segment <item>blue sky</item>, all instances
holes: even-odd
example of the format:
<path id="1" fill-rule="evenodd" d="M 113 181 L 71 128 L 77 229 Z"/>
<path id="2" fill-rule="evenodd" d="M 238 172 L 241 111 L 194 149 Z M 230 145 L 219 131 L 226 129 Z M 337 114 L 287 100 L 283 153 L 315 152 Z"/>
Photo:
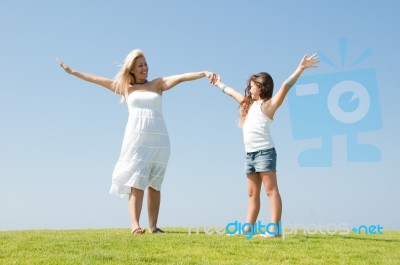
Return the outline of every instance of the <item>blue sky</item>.
<path id="1" fill-rule="evenodd" d="M 277 87 L 291 74 L 305 53 L 322 52 L 333 64 L 322 61 L 318 69 L 307 70 L 304 74 L 311 83 L 327 84 L 329 76 L 338 82 L 351 79 L 364 83 L 374 107 L 372 124 L 367 119 L 363 128 L 346 124 L 334 125 L 342 132 L 333 134 L 327 116 L 313 122 L 313 117 L 300 115 L 310 106 L 312 113 L 319 113 L 317 100 L 301 109 L 300 101 L 286 101 L 276 115 L 272 131 L 278 153 L 278 180 L 283 202 L 283 221 L 290 223 L 346 223 L 350 226 L 379 224 L 386 229 L 400 229 L 400 215 L 398 208 L 400 183 L 396 168 L 399 146 L 399 83 L 400 39 L 396 33 L 400 22 L 398 15 L 399 4 L 394 1 L 306 1 L 161 1 L 22 1 L 6 1 L 0 4 L 0 75 L 2 79 L 0 113 L 0 230 L 129 227 L 127 200 L 109 196 L 111 174 L 120 151 L 127 115 L 127 107 L 119 102 L 119 97 L 98 86 L 77 79 L 64 73 L 55 60 L 60 58 L 77 70 L 113 77 L 129 51 L 140 47 L 145 53 L 150 69 L 149 78 L 195 71 L 208 70 L 219 73 L 225 83 L 243 92 L 249 74 L 268 71 L 273 77 Z M 245 221 L 247 207 L 246 178 L 243 171 L 244 153 L 241 130 L 237 126 L 237 104 L 209 84 L 205 78 L 180 85 L 164 94 L 163 110 L 173 149 L 163 187 L 159 226 L 221 226 L 235 220 Z M 332 163 L 328 166 L 305 166 L 299 163 L 299 154 L 304 150 L 320 146 L 321 138 L 294 139 L 295 132 L 304 131 L 309 126 L 328 128 L 320 135 L 332 142 Z M 347 159 L 347 136 L 356 134 L 358 143 L 373 144 L 382 156 L 376 162 L 352 162 Z M 259 219 L 267 222 L 269 218 L 268 201 L 264 191 Z M 351 64 L 366 50 L 371 51 L 369 56 L 356 65 Z M 147 214 L 144 206 L 141 219 L 142 226 L 147 226 Z M 353 111 L 361 100 L 348 104 L 347 111 Z M 376 76 L 364 75 L 363 69 L 370 69 Z M 325 100 L 320 111 L 326 110 Z M 355 156 L 362 157 L 362 151 Z"/>

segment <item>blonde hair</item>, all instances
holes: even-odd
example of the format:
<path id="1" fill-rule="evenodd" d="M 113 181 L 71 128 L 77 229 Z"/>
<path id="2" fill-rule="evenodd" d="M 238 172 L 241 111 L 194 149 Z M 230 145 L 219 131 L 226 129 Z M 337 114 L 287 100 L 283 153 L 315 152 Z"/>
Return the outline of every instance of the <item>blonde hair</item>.
<path id="1" fill-rule="evenodd" d="M 141 57 L 144 57 L 144 52 L 139 49 L 135 49 L 129 53 L 125 59 L 124 63 L 115 77 L 112 85 L 114 89 L 115 92 L 122 95 L 121 102 L 125 101 L 127 99 L 129 92 L 129 85 L 131 85 L 135 83 L 135 78 L 131 72 L 134 66 L 137 59 Z"/>

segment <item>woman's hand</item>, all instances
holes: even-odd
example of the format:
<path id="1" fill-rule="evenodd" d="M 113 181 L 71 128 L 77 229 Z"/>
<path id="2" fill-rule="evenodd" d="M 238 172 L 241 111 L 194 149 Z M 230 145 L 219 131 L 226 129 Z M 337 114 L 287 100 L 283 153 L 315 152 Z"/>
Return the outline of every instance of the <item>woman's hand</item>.
<path id="1" fill-rule="evenodd" d="M 209 76 L 209 79 L 211 84 L 217 86 L 218 88 L 219 83 L 220 85 L 221 80 L 220 76 L 214 73 L 213 74 L 210 78 Z"/>
<path id="2" fill-rule="evenodd" d="M 61 60 L 60 61 L 57 57 L 57 61 L 59 64 L 63 69 L 63 70 L 69 74 L 72 74 L 72 69 Z"/>
<path id="3" fill-rule="evenodd" d="M 216 80 L 217 76 L 215 73 L 207 71 L 205 71 L 205 74 L 206 76 L 209 80 L 211 84 L 214 84 L 215 80 Z"/>

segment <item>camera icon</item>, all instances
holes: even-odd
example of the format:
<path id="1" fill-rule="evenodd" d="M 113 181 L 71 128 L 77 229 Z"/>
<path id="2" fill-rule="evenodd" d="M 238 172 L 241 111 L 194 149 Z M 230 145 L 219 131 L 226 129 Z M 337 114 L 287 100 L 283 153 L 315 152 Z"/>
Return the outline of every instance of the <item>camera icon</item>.
<path id="1" fill-rule="evenodd" d="M 293 138 L 297 140 L 316 138 L 321 138 L 321 148 L 303 150 L 298 157 L 300 167 L 327 167 L 332 166 L 332 139 L 334 135 L 347 135 L 347 162 L 379 162 L 381 158 L 381 152 L 376 146 L 369 144 L 359 144 L 357 133 L 378 130 L 382 128 L 382 124 L 375 69 L 361 69 L 359 70 L 346 71 L 301 77 L 288 95 Z"/>

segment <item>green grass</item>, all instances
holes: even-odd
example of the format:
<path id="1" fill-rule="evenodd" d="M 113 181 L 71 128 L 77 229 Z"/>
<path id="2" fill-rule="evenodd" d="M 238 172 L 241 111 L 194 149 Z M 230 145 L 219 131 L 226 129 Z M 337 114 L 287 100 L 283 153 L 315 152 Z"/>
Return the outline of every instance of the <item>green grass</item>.
<path id="1" fill-rule="evenodd" d="M 284 239 L 262 239 L 254 238 L 247 241 L 244 236 L 209 235 L 202 233 L 188 235 L 188 230 L 184 228 L 164 228 L 169 233 L 163 234 L 148 234 L 131 236 L 128 229 L 71 230 L 0 231 L 0 264 L 168 264 L 400 264 L 400 231 L 384 231 L 384 235 L 360 235 L 352 233 L 348 235 L 304 235 L 300 233 L 288 236 Z"/>

